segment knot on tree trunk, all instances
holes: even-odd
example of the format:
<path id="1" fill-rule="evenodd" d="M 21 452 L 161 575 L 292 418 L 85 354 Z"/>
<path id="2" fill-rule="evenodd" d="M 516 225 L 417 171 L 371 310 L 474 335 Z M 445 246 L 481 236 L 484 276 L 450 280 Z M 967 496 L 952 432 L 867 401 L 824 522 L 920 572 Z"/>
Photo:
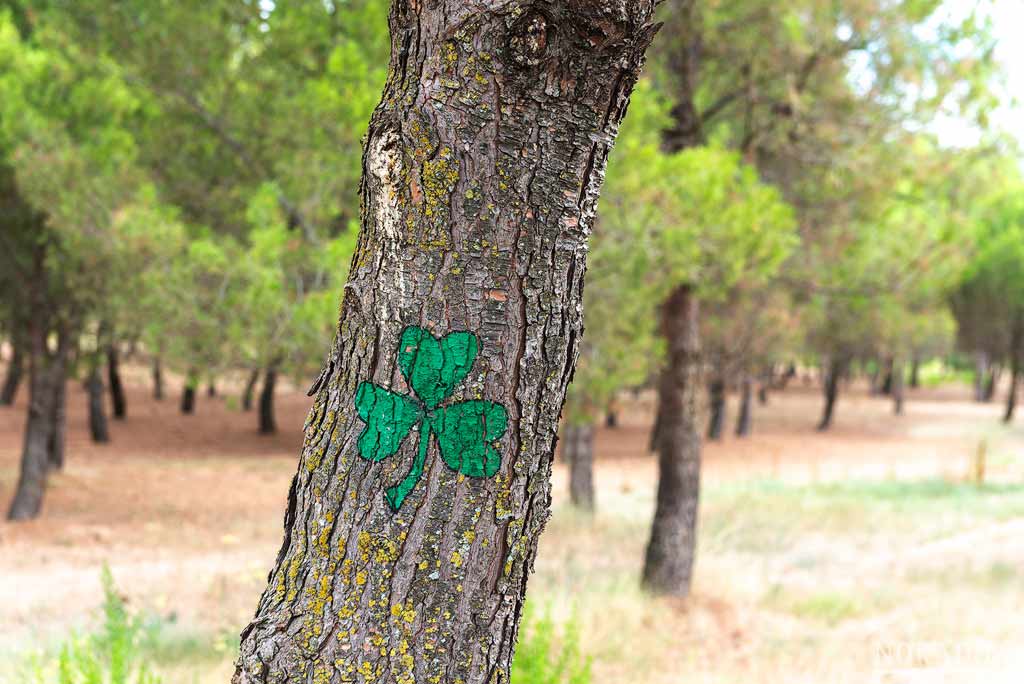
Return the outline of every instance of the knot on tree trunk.
<path id="1" fill-rule="evenodd" d="M 537 66 L 547 50 L 548 42 L 548 20 L 541 12 L 533 11 L 522 18 L 513 26 L 509 40 L 509 51 L 511 60 L 516 64 L 522 67 Z"/>

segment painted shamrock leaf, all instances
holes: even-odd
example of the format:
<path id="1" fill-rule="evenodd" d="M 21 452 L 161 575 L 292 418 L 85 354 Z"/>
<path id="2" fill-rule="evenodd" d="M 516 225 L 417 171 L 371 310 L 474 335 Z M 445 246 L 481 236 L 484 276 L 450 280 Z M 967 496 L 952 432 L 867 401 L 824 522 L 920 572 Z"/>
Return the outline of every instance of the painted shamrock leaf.
<path id="1" fill-rule="evenodd" d="M 436 438 L 442 459 L 449 468 L 470 477 L 492 478 L 500 468 L 501 457 L 495 446 L 507 430 L 507 413 L 504 406 L 490 401 L 470 400 L 443 406 L 438 405 L 450 397 L 471 371 L 479 350 L 478 338 L 470 332 L 453 332 L 439 339 L 423 328 L 411 326 L 403 330 L 397 354 L 399 368 L 413 394 L 400 394 L 368 382 L 363 382 L 357 390 L 355 402 L 358 413 L 366 425 L 357 442 L 360 457 L 376 463 L 393 456 L 415 427 L 419 426 L 418 451 L 409 472 L 401 482 L 386 491 L 385 497 L 392 510 L 397 511 L 422 477 L 431 435 Z"/>

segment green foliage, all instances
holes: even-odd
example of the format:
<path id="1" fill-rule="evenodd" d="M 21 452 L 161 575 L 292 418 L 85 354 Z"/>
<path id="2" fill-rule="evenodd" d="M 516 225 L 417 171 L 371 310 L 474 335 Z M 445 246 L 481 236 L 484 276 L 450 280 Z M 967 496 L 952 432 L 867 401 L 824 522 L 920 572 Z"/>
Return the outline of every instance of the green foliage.
<path id="1" fill-rule="evenodd" d="M 34 662 L 31 678 L 36 684 L 159 684 L 160 680 L 152 671 L 152 665 L 142 653 L 142 643 L 145 637 L 144 625 L 141 619 L 130 612 L 123 598 L 119 595 L 109 568 L 103 567 L 102 582 L 104 598 L 101 611 L 102 619 L 98 629 L 91 634 L 70 636 L 57 650 L 57 656 L 48 662 Z"/>
<path id="2" fill-rule="evenodd" d="M 510 680 L 517 684 L 591 684 L 591 659 L 581 654 L 581 640 L 578 623 L 571 621 L 561 631 L 549 614 L 539 616 L 528 602 L 524 608 Z"/>
<path id="3" fill-rule="evenodd" d="M 760 181 L 755 169 L 742 162 L 738 154 L 715 146 L 691 148 L 671 155 L 662 151 L 660 134 L 667 121 L 667 102 L 646 82 L 640 83 L 634 96 L 629 117 L 622 128 L 609 167 L 592 245 L 585 297 L 586 331 L 569 400 L 568 419 L 575 422 L 589 421 L 604 408 L 618 390 L 641 383 L 657 367 L 660 349 L 656 334 L 658 306 L 675 286 L 686 283 L 695 284 L 700 298 L 711 301 L 728 299 L 740 285 L 752 289 L 765 288 L 798 244 L 794 214 L 777 189 Z"/>

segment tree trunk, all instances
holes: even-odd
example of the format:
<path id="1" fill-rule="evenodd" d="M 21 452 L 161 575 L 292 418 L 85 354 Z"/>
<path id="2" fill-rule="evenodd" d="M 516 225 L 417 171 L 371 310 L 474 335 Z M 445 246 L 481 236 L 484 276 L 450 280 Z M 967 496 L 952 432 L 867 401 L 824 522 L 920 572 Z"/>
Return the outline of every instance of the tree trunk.
<path id="1" fill-rule="evenodd" d="M 985 401 L 985 381 L 988 368 L 988 358 L 986 353 L 982 352 L 975 352 L 975 359 L 974 393 L 976 402 L 981 402 Z"/>
<path id="2" fill-rule="evenodd" d="M 741 386 L 739 413 L 737 420 L 735 434 L 739 437 L 748 437 L 751 431 L 752 417 L 752 380 L 748 377 L 744 377 Z"/>
<path id="3" fill-rule="evenodd" d="M 609 406 L 605 414 L 605 419 L 604 424 L 607 429 L 615 429 L 619 426 L 618 411 L 617 407 L 613 405 L 614 406 Z"/>
<path id="4" fill-rule="evenodd" d="M 817 429 L 820 431 L 825 431 L 829 429 L 832 423 L 835 405 L 838 396 L 840 379 L 845 369 L 845 360 L 839 356 L 831 360 L 825 379 L 824 386 L 825 403 L 822 417 Z"/>
<path id="5" fill-rule="evenodd" d="M 892 395 L 894 376 L 894 359 L 891 357 L 885 359 L 883 367 L 883 379 L 881 385 L 881 394 L 888 396 Z"/>
<path id="6" fill-rule="evenodd" d="M 264 380 L 259 400 L 259 432 L 262 434 L 272 434 L 277 432 L 274 408 L 274 396 L 277 374 L 276 366 L 272 365 L 266 369 L 264 376 Z"/>
<path id="7" fill-rule="evenodd" d="M 51 469 L 63 469 L 65 461 L 66 431 L 66 361 L 61 361 L 62 370 L 59 379 L 53 388 L 54 397 L 51 408 L 52 412 L 52 427 L 48 442 L 48 464 Z"/>
<path id="8" fill-rule="evenodd" d="M 63 411 L 56 406 L 59 394 L 58 387 L 65 379 L 67 354 L 66 335 L 58 335 L 58 350 L 52 355 L 47 349 L 48 330 L 34 319 L 30 333 L 29 386 L 29 401 L 18 484 L 8 514 L 8 519 L 14 521 L 34 519 L 41 511 L 48 473 L 51 467 L 51 455 L 62 441 L 63 426 L 58 426 L 56 421 L 63 419 Z"/>
<path id="9" fill-rule="evenodd" d="M 655 412 L 655 416 L 649 439 L 648 450 L 653 453 L 658 452 L 660 443 L 662 419 L 660 404 L 656 406 Z"/>
<path id="10" fill-rule="evenodd" d="M 909 386 L 912 389 L 916 389 L 920 387 L 920 359 L 916 356 L 912 358 L 910 371 Z"/>
<path id="11" fill-rule="evenodd" d="M 13 404 L 16 394 L 21 382 L 24 370 L 24 359 L 22 349 L 18 343 L 14 341 L 12 358 L 8 366 L 5 380 L 2 389 L 0 389 L 0 406 L 9 406 Z"/>
<path id="12" fill-rule="evenodd" d="M 430 682 L 480 684 L 507 682 L 528 576 L 549 510 L 551 466 L 558 422 L 582 334 L 582 286 L 587 242 L 608 153 L 651 36 L 652 0 L 595 4 L 589 0 L 551 0 L 535 7 L 493 0 L 417 3 L 395 0 L 391 12 L 392 49 L 389 77 L 365 142 L 361 232 L 341 307 L 341 320 L 327 366 L 313 387 L 316 398 L 306 423 L 304 445 L 286 510 L 284 542 L 253 621 L 243 631 L 234 682 Z"/>
<path id="13" fill-rule="evenodd" d="M 903 414 L 904 390 L 904 383 L 905 369 L 903 363 L 899 360 L 895 360 L 893 364 L 891 393 L 893 400 L 893 406 L 894 414 L 898 416 Z"/>
<path id="14" fill-rule="evenodd" d="M 1014 417 L 1017 395 L 1017 391 L 1019 379 L 1019 363 L 1015 358 L 1011 363 L 1011 373 L 1010 384 L 1007 397 L 1006 408 L 1003 419 L 1004 423 L 1010 423 Z"/>
<path id="15" fill-rule="evenodd" d="M 982 399 L 983 402 L 991 402 L 994 398 L 996 390 L 1001 373 L 1001 367 L 997 364 L 990 364 L 989 366 L 988 375 L 985 386 Z"/>
<path id="16" fill-rule="evenodd" d="M 108 381 L 111 400 L 112 414 L 115 419 L 122 420 L 126 417 L 126 399 L 124 387 L 120 376 L 119 355 L 116 345 L 112 344 L 107 347 L 108 373 Z"/>
<path id="17" fill-rule="evenodd" d="M 89 423 L 91 439 L 96 443 L 109 443 L 109 431 L 104 399 L 104 387 L 98 367 L 94 365 L 90 372 L 86 385 L 88 400 Z"/>
<path id="18" fill-rule="evenodd" d="M 872 396 L 877 396 L 882 394 L 882 370 L 880 362 L 869 375 L 869 394 Z"/>
<path id="19" fill-rule="evenodd" d="M 195 410 L 196 390 L 199 380 L 197 371 L 193 369 L 189 369 L 187 373 L 182 395 L 181 406 L 181 413 L 188 415 L 193 414 Z"/>
<path id="20" fill-rule="evenodd" d="M 770 364 L 765 367 L 761 376 L 761 380 L 758 385 L 757 396 L 759 404 L 763 406 L 769 404 L 769 390 L 773 388 L 776 384 L 775 371 L 774 365 Z"/>
<path id="21" fill-rule="evenodd" d="M 252 409 L 253 398 L 255 391 L 255 387 L 259 378 L 259 369 L 253 369 L 250 373 L 243 392 L 242 399 L 242 408 L 246 413 Z"/>
<path id="22" fill-rule="evenodd" d="M 164 388 L 162 368 L 162 360 L 157 356 L 152 363 L 153 396 L 155 400 L 160 401 L 164 400 Z"/>
<path id="23" fill-rule="evenodd" d="M 674 290 L 662 307 L 662 333 L 667 343 L 667 358 L 658 393 L 659 410 L 662 418 L 658 442 L 659 462 L 659 477 L 656 508 L 650 539 L 646 549 L 642 583 L 648 590 L 662 594 L 685 596 L 689 593 L 696 550 L 696 536 L 700 486 L 701 444 L 698 429 L 698 407 L 700 387 L 700 360 L 697 300 L 689 286 L 680 286 Z"/>
<path id="24" fill-rule="evenodd" d="M 1014 320 L 1010 338 L 1010 381 L 1004 418 L 1004 423 L 1010 423 L 1014 417 L 1021 366 L 1022 346 L 1024 342 L 1024 320 Z"/>
<path id="25" fill-rule="evenodd" d="M 724 380 L 720 377 L 716 377 L 708 384 L 709 404 L 709 418 L 707 430 L 707 439 L 711 441 L 717 441 L 721 439 L 724 425 L 726 409 L 726 386 Z"/>
<path id="26" fill-rule="evenodd" d="M 217 398 L 217 392 L 215 382 L 212 380 L 210 380 L 207 385 L 207 398 Z"/>
<path id="27" fill-rule="evenodd" d="M 570 495 L 572 506 L 585 511 L 592 512 L 595 506 L 595 498 L 593 480 L 593 426 L 589 424 L 566 427 L 566 455 L 568 459 L 570 468 Z"/>

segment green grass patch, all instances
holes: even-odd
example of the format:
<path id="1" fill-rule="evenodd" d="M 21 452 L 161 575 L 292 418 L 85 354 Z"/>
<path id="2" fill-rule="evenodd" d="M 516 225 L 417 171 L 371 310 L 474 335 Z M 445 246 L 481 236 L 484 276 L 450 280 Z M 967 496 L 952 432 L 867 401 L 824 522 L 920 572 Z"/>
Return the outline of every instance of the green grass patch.
<path id="1" fill-rule="evenodd" d="M 795 594 L 777 585 L 764 597 L 762 602 L 767 608 L 787 613 L 801 619 L 817 622 L 833 627 L 847 620 L 861 617 L 870 612 L 870 608 L 862 598 L 838 591 L 824 591 L 806 595 Z"/>
<path id="2" fill-rule="evenodd" d="M 965 531 L 985 522 L 1000 522 L 1024 516 L 1024 485 L 998 484 L 977 485 L 936 479 L 911 481 L 886 480 L 827 483 L 804 485 L 771 480 L 757 480 L 706 487 L 702 512 L 702 545 L 711 552 L 734 551 L 765 555 L 782 552 L 800 539 L 812 535 L 868 541 L 884 536 L 913 538 L 918 543 Z"/>

